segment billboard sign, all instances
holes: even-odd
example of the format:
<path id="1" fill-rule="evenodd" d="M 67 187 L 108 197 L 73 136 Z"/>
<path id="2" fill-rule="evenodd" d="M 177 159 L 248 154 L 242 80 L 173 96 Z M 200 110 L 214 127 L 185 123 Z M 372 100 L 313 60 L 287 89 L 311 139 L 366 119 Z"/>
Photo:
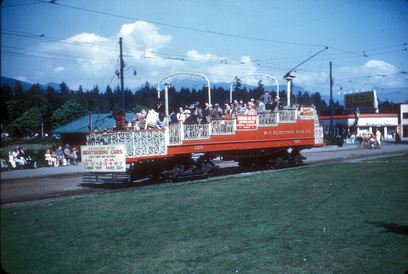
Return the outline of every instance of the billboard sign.
<path id="1" fill-rule="evenodd" d="M 345 95 L 345 109 L 355 109 L 360 108 L 358 109 L 371 108 L 376 108 L 376 97 L 374 91 L 369 92 L 359 93 Z"/>

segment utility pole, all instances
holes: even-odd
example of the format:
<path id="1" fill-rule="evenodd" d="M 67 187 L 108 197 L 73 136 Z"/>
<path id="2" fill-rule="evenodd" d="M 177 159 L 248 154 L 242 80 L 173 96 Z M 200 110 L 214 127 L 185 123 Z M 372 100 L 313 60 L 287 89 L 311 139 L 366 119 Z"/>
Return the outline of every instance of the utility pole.
<path id="1" fill-rule="evenodd" d="M 122 47 L 122 39 L 121 36 L 119 41 L 120 47 L 120 77 L 121 83 L 122 101 L 122 107 L 124 111 L 125 109 L 125 102 L 124 85 L 124 78 L 123 74 L 124 66 L 123 56 Z"/>
<path id="2" fill-rule="evenodd" d="M 330 134 L 333 135 L 334 135 L 333 122 L 333 110 L 334 106 L 333 105 L 332 88 L 333 84 L 332 75 L 332 62 L 330 62 L 330 115 Z"/>

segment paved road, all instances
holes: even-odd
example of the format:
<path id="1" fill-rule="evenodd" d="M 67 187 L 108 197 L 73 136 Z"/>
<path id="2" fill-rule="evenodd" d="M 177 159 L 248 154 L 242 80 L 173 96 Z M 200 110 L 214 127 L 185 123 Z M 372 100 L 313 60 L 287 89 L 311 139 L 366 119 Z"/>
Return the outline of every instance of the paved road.
<path id="1" fill-rule="evenodd" d="M 104 193 L 119 190 L 124 190 L 137 186 L 124 186 L 118 183 L 102 184 L 88 184 L 82 182 L 82 167 L 81 164 L 76 166 L 60 167 L 55 168 L 51 167 L 29 170 L 20 170 L 1 172 L 1 202 L 2 206 L 30 201 L 47 200 L 51 200 L 81 195 L 88 195 Z M 392 155 L 400 155 L 408 153 L 408 144 L 400 144 L 383 142 L 382 149 L 373 149 L 361 148 L 356 145 L 347 145 L 343 147 L 330 146 L 302 151 L 302 154 L 308 158 L 304 161 L 306 165 L 315 165 L 342 162 L 349 162 L 358 161 Z M 222 168 L 230 168 L 231 172 L 240 173 L 240 169 L 236 168 L 236 163 L 230 161 L 215 163 Z"/>

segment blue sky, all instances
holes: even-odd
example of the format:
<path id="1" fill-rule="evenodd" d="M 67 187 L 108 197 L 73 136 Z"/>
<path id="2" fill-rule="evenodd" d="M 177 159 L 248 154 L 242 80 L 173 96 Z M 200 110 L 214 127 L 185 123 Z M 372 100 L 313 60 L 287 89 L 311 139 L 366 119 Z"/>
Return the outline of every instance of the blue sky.
<path id="1" fill-rule="evenodd" d="M 102 92 L 108 84 L 113 88 L 120 84 L 115 72 L 119 67 L 119 37 L 122 37 L 125 65 L 129 70 L 125 71 L 125 86 L 133 88 L 145 83 L 157 84 L 161 79 L 175 72 L 193 72 L 206 75 L 212 83 L 233 81 L 235 76 L 258 73 L 271 75 L 278 79 L 281 85 L 285 85 L 284 75 L 293 68 L 327 46 L 328 48 L 297 68 L 292 74 L 296 76 L 294 85 L 303 87 L 312 92 L 318 91 L 326 98 L 329 94 L 329 62 L 332 62 L 335 100 L 343 101 L 343 93 L 375 89 L 380 99 L 399 102 L 408 100 L 408 0 L 365 0 L 353 1 L 311 0 L 307 1 L 229 0 L 134 0 L 103 1 L 89 0 L 56 0 L 54 4 L 44 0 L 4 0 L 1 5 L 2 58 L 1 62 L 2 76 L 13 78 L 33 83 L 66 82 L 70 89 L 77 90 L 80 84 L 86 90 L 97 84 Z M 133 75 L 132 65 L 137 69 L 137 76 Z"/>

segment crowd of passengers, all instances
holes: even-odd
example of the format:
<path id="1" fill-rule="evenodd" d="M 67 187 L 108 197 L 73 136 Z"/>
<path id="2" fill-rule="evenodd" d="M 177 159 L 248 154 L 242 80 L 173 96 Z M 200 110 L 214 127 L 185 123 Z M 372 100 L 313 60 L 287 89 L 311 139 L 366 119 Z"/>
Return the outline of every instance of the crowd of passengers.
<path id="1" fill-rule="evenodd" d="M 267 90 L 258 100 L 252 99 L 245 103 L 243 100 L 234 100 L 232 103 L 225 100 L 223 108 L 218 103 L 211 107 L 207 101 L 202 106 L 198 101 L 190 108 L 179 107 L 177 112 L 173 108 L 169 108 L 169 117 L 165 117 L 165 108 L 163 102 L 158 98 L 156 105 L 147 112 L 146 110 L 142 110 L 133 121 L 126 121 L 125 116 L 125 111 L 121 108 L 116 115 L 116 124 L 113 130 L 136 129 L 134 130 L 149 129 L 162 129 L 167 125 L 171 125 L 177 123 L 193 124 L 196 123 L 208 123 L 212 120 L 217 120 L 222 119 L 226 120 L 235 119 L 237 115 L 257 115 L 258 113 L 276 111 L 281 107 L 278 96 L 274 100 Z"/>

